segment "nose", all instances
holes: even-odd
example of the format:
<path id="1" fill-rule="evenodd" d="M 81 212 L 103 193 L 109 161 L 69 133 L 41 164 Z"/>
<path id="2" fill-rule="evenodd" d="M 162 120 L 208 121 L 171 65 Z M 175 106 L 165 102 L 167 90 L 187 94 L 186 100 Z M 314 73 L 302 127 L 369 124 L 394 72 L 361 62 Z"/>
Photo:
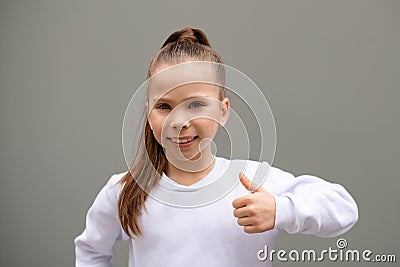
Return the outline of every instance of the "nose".
<path id="1" fill-rule="evenodd" d="M 190 123 L 189 121 L 181 121 L 175 120 L 170 122 L 170 127 L 179 129 L 188 128 L 189 128 L 191 124 Z"/>
<path id="2" fill-rule="evenodd" d="M 169 125 L 170 127 L 178 129 L 189 128 L 191 124 L 189 120 L 183 116 L 174 116 L 170 118 L 170 122 Z"/>

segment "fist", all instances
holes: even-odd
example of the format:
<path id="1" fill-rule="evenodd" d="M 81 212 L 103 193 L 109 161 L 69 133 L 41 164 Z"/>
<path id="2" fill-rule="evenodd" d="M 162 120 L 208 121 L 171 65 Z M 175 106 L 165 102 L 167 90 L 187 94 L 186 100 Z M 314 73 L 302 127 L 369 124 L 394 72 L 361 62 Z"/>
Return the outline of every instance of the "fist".
<path id="1" fill-rule="evenodd" d="M 239 174 L 241 184 L 251 193 L 251 194 L 235 199 L 232 203 L 234 210 L 233 214 L 237 218 L 237 222 L 240 226 L 244 226 L 244 231 L 247 233 L 261 233 L 273 229 L 275 224 L 276 208 L 275 198 L 271 194 L 261 187 L 257 187 L 242 173 Z"/>

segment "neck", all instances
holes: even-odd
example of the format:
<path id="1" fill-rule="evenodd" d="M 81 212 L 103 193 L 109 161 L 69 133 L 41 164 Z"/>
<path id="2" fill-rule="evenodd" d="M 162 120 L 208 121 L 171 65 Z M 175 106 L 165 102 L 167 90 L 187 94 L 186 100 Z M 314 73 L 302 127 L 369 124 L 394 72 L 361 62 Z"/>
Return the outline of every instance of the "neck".
<path id="1" fill-rule="evenodd" d="M 200 159 L 194 160 L 189 160 L 174 162 L 169 161 L 166 172 L 167 176 L 179 184 L 187 186 L 194 184 L 199 181 L 207 175 L 212 169 L 215 163 L 215 157 L 211 153 L 207 153 L 207 155 L 202 155 Z"/>

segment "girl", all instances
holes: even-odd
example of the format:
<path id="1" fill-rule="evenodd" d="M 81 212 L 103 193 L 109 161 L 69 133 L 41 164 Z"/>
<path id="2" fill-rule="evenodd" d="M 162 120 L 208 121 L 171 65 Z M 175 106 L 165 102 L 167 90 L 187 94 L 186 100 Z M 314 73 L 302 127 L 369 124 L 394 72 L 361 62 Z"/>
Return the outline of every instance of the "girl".
<path id="1" fill-rule="evenodd" d="M 111 266 L 114 241 L 130 239 L 129 266 L 270 266 L 272 262 L 259 260 L 259 251 L 267 247 L 272 250 L 279 230 L 295 233 L 309 234 L 324 237 L 333 237 L 343 234 L 355 224 L 358 218 L 357 204 L 343 187 L 309 175 L 297 177 L 267 164 L 248 160 L 236 161 L 212 156 L 211 143 L 219 127 L 224 125 L 229 115 L 229 99 L 225 98 L 224 75 L 221 57 L 212 49 L 205 34 L 199 29 L 185 28 L 170 35 L 151 62 L 148 73 L 149 78 L 146 117 L 142 138 L 133 165 L 129 172 L 113 175 L 100 192 L 88 212 L 85 231 L 75 239 L 76 255 L 76 266 Z M 186 198 L 185 192 L 195 193 L 220 181 L 222 176 L 232 180 L 239 179 L 241 183 L 234 183 L 233 188 L 206 205 L 197 198 Z M 189 66 L 191 62 L 206 62 L 214 64 L 211 72 L 201 71 L 201 75 L 206 74 L 206 80 L 212 77 L 216 83 L 184 83 L 185 78 L 196 73 L 196 69 L 184 69 L 189 71 L 167 72 L 177 66 Z M 260 174 L 267 177 L 266 182 L 258 186 L 251 182 Z M 168 200 L 158 193 L 163 191 L 174 192 Z M 172 82 L 179 80 L 178 85 Z"/>

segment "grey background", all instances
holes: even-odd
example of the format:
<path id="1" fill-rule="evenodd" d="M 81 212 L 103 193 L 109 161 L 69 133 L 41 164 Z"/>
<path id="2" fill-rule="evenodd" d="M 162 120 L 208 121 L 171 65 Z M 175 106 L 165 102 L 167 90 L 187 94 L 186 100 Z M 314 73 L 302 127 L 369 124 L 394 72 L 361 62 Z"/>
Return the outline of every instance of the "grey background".
<path id="1" fill-rule="evenodd" d="M 0 233 L 1 239 L 0 266 L 72 266 L 74 262 L 73 238 L 83 230 L 86 212 L 99 190 L 112 173 L 126 171 L 121 144 L 121 127 L 125 109 L 135 89 L 144 81 L 149 61 L 169 34 L 185 26 L 199 27 L 205 31 L 215 49 L 220 52 L 226 63 L 243 71 L 258 84 L 268 98 L 275 117 L 278 137 L 275 165 L 296 174 L 311 173 L 346 186 L 358 203 L 360 216 L 358 224 L 343 236 L 353 249 L 372 249 L 376 254 L 399 254 L 399 148 L 400 52 L 400 1 L 242 1 L 235 3 L 228 1 L 145 1 L 57 1 L 53 0 L 31 1 L 0 1 L 0 179 Z M 335 248 L 336 238 L 326 239 L 300 235 L 292 236 L 282 232 L 276 245 L 277 249 L 307 248 L 320 249 Z M 116 243 L 115 266 L 127 266 L 127 243 Z M 276 263 L 275 266 L 307 266 L 311 263 Z M 331 266 L 351 266 L 355 263 L 327 262 Z M 395 266 L 387 263 L 381 266 Z"/>

